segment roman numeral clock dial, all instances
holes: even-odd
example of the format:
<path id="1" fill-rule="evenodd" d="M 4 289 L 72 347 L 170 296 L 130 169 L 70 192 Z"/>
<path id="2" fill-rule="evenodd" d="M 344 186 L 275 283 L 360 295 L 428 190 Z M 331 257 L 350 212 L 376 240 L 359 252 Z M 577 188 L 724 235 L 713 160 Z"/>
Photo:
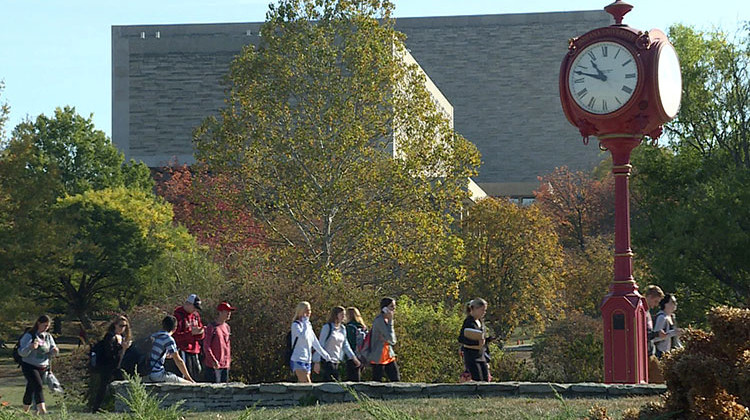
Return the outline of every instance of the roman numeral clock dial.
<path id="1" fill-rule="evenodd" d="M 602 115 L 612 113 L 623 107 L 631 98 L 638 82 L 638 68 L 632 53 L 624 46 L 615 42 L 606 41 L 595 43 L 587 47 L 577 55 L 571 65 L 568 78 L 568 87 L 572 97 L 578 106 L 589 113 Z"/>

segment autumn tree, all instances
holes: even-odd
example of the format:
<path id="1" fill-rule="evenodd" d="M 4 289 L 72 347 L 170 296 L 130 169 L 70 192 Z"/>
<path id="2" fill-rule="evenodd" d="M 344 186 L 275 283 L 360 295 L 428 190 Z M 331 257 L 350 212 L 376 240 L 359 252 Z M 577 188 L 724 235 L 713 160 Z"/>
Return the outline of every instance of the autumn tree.
<path id="1" fill-rule="evenodd" d="M 320 280 L 333 284 L 345 279 L 361 286 L 384 287 L 388 293 L 414 292 L 416 288 L 442 295 L 455 289 L 462 272 L 457 266 L 463 251 L 460 239 L 451 232 L 466 195 L 467 177 L 475 174 L 480 158 L 474 146 L 452 130 L 451 124 L 427 91 L 424 75 L 415 64 L 407 64 L 402 34 L 395 31 L 392 16 L 393 4 L 388 1 L 283 0 L 270 7 L 258 46 L 247 46 L 231 65 L 228 80 L 227 107 L 203 124 L 196 138 L 198 157 L 212 173 L 230 177 L 240 189 L 240 196 L 266 231 L 269 249 L 286 259 L 302 278 Z"/>
<path id="2" fill-rule="evenodd" d="M 472 206 L 462 224 L 462 236 L 465 243 L 466 255 L 464 259 L 467 272 L 467 280 L 462 293 L 465 297 L 478 296 L 485 298 L 489 305 L 487 322 L 499 336 L 504 338 L 510 335 L 515 328 L 523 323 L 541 330 L 546 322 L 562 307 L 558 291 L 563 285 L 557 284 L 562 268 L 561 248 L 552 223 L 536 206 L 520 207 L 505 199 L 485 198 Z"/>
<path id="3" fill-rule="evenodd" d="M 173 205 L 174 220 L 185 226 L 195 237 L 198 242 L 211 248 L 229 268 L 232 258 L 242 258 L 244 252 L 263 245 L 265 236 L 261 226 L 252 216 L 252 211 L 242 199 L 240 187 L 235 183 L 233 178 L 221 173 L 213 175 L 200 165 L 194 165 L 191 169 L 186 165 L 173 165 L 164 169 L 163 178 L 157 184 L 157 192 Z"/>
<path id="4" fill-rule="evenodd" d="M 614 210 L 614 184 L 609 174 L 601 179 L 594 178 L 592 174 L 581 171 L 571 171 L 566 167 L 559 167 L 549 174 L 539 177 L 540 185 L 539 189 L 534 192 L 536 202 L 540 207 L 544 214 L 550 217 L 557 229 L 558 234 L 563 245 L 567 247 L 577 247 L 582 250 L 586 249 L 587 239 L 613 232 Z"/>
<path id="5" fill-rule="evenodd" d="M 670 27 L 670 36 L 680 58 L 684 86 L 681 109 L 676 118 L 665 126 L 672 139 L 668 147 L 640 147 L 634 155 L 634 165 L 637 171 L 633 184 L 634 208 L 633 236 L 635 245 L 647 249 L 652 269 L 663 289 L 677 291 L 682 299 L 680 312 L 689 320 L 702 322 L 706 311 L 711 307 L 722 304 L 746 307 L 750 302 L 750 224 L 750 152 L 750 76 L 747 71 L 750 60 L 750 28 L 745 28 L 745 37 L 733 43 L 720 31 L 702 32 L 680 25 Z"/>

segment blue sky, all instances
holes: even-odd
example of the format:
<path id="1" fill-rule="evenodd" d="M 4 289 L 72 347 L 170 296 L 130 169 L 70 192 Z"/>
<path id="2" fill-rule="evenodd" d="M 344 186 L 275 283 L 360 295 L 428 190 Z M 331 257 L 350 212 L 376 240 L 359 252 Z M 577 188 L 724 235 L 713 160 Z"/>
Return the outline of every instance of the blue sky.
<path id="1" fill-rule="evenodd" d="M 124 1 L 92 0 L 0 0 L 0 78 L 6 85 L 0 100 L 11 105 L 11 115 L 7 127 L 8 131 L 26 117 L 35 117 L 40 114 L 52 114 L 55 108 L 71 104 L 82 115 L 92 114 L 97 128 L 111 135 L 111 25 L 241 22 L 262 22 L 270 0 L 128 0 Z M 745 0 L 717 0 L 709 1 L 687 0 L 627 0 L 636 8 L 625 17 L 625 23 L 639 29 L 659 28 L 665 31 L 673 24 L 681 23 L 701 29 L 721 28 L 733 35 L 742 22 L 750 21 L 750 4 Z M 601 9 L 611 1 L 587 0 L 566 1 L 554 0 L 395 0 L 397 17 L 460 15 L 542 12 Z"/>

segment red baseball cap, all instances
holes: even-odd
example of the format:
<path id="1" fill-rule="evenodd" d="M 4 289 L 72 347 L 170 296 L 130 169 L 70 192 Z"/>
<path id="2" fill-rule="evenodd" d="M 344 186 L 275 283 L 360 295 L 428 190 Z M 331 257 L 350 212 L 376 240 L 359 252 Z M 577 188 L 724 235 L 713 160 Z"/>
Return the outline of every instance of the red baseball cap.
<path id="1" fill-rule="evenodd" d="M 237 309 L 236 308 L 231 306 L 229 303 L 225 302 L 221 302 L 217 307 L 217 311 L 234 311 Z"/>

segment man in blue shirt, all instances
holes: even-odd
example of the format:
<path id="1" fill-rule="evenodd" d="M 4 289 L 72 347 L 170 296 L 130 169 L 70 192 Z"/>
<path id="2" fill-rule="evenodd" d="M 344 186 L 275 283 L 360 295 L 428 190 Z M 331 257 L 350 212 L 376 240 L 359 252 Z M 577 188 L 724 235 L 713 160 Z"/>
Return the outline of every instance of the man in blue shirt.
<path id="1" fill-rule="evenodd" d="M 152 382 L 189 383 L 194 381 L 188 372 L 185 364 L 179 354 L 176 343 L 172 336 L 175 331 L 177 326 L 177 322 L 174 316 L 168 315 L 162 321 L 162 330 L 156 333 L 151 336 L 153 345 L 149 358 L 150 373 L 147 378 Z M 180 372 L 183 374 L 184 379 L 172 373 L 166 371 L 164 367 L 164 363 L 167 358 L 173 359 Z"/>

